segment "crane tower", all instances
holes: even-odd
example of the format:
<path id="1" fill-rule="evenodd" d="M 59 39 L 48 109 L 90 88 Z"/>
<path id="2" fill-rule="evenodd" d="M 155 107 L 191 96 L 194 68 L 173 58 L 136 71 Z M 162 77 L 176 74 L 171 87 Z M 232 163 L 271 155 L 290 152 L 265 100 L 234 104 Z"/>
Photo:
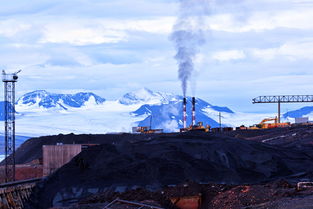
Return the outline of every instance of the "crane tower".
<path id="1" fill-rule="evenodd" d="M 4 108 L 5 130 L 5 172 L 6 182 L 15 181 L 15 84 L 18 78 L 17 74 L 22 70 L 20 70 L 14 73 L 10 74 L 6 73 L 3 69 L 2 76 L 2 80 L 4 84 Z"/>
<path id="2" fill-rule="evenodd" d="M 281 115 L 281 103 L 300 103 L 309 102 L 313 102 L 313 95 L 277 95 L 275 96 L 260 96 L 253 99 L 252 102 L 253 104 L 260 103 L 277 103 L 278 105 L 278 113 L 277 120 L 278 118 L 278 123 L 280 123 Z"/>

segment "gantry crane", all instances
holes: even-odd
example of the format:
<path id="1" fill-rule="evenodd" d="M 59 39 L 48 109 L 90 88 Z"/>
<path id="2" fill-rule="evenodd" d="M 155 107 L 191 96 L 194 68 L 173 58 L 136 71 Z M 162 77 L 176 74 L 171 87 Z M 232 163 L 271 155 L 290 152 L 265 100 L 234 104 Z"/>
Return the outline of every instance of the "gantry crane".
<path id="1" fill-rule="evenodd" d="M 277 103 L 278 105 L 278 112 L 277 119 L 279 124 L 280 122 L 281 103 L 300 103 L 309 102 L 313 102 L 313 95 L 281 95 L 279 96 L 260 96 L 253 99 L 252 98 L 252 102 L 253 104 L 260 103 Z"/>

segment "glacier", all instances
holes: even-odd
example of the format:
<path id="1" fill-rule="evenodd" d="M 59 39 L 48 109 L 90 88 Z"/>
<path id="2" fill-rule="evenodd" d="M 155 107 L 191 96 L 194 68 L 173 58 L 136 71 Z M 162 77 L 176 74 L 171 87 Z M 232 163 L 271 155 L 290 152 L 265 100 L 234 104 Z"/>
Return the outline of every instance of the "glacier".
<path id="1" fill-rule="evenodd" d="M 61 94 L 51 93 L 44 90 L 39 90 L 27 93 L 18 99 L 15 107 L 16 111 L 16 135 L 33 137 L 35 136 L 52 135 L 73 133 L 78 134 L 95 134 L 114 133 L 131 132 L 132 126 L 148 126 L 152 125 L 152 128 L 161 128 L 168 132 L 173 131 L 178 131 L 182 126 L 181 104 L 182 96 L 161 92 L 155 92 L 147 88 L 143 88 L 136 91 L 130 92 L 115 100 L 108 100 L 90 92 L 82 92 L 74 94 Z M 264 118 L 272 116 L 276 114 L 260 114 L 235 112 L 227 107 L 222 107 L 213 105 L 197 97 L 196 109 L 197 121 L 201 121 L 214 127 L 218 126 L 219 112 L 221 112 L 223 126 L 229 126 L 252 125 L 259 122 Z M 190 103 L 191 98 L 188 96 L 188 116 L 190 116 Z M 188 123 L 191 123 L 191 117 L 188 117 Z"/>

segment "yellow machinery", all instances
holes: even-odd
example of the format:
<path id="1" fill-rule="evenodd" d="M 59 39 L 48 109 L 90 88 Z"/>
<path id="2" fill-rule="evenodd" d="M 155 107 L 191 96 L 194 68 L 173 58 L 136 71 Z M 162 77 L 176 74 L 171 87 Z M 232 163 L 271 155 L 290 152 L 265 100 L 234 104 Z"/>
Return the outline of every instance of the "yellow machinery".
<path id="1" fill-rule="evenodd" d="M 290 123 L 288 122 L 284 123 L 280 123 L 276 122 L 278 121 L 277 117 L 273 118 L 267 118 L 263 119 L 260 123 L 250 127 L 249 129 L 265 129 L 281 127 L 285 127 L 290 126 Z M 269 121 L 274 121 L 274 123 L 265 123 Z"/>
<path id="2" fill-rule="evenodd" d="M 266 118 L 264 119 L 258 124 L 259 128 L 265 129 L 269 128 L 273 128 L 277 126 L 277 119 L 278 121 L 277 117 L 273 118 Z M 269 121 L 274 121 L 274 123 L 265 123 Z"/>
<path id="3" fill-rule="evenodd" d="M 145 134 L 156 133 L 162 133 L 163 131 L 163 129 L 152 129 L 148 126 L 140 126 L 138 127 L 133 127 L 133 133 L 141 133 Z"/>
<path id="4" fill-rule="evenodd" d="M 192 126 L 191 124 L 189 127 L 185 128 L 181 128 L 180 131 L 181 132 L 196 131 L 198 131 L 209 132 L 211 127 L 208 125 L 204 126 L 203 123 L 204 122 L 198 122 L 197 124 Z"/>

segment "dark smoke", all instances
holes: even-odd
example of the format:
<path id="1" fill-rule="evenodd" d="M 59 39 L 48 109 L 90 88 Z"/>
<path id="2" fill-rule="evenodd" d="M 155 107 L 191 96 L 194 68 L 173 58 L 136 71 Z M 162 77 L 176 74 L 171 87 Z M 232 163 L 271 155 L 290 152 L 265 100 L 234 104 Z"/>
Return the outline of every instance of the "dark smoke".
<path id="1" fill-rule="evenodd" d="M 194 69 L 194 64 L 193 60 L 198 52 L 198 48 L 205 43 L 204 35 L 203 31 L 204 27 L 204 17 L 208 14 L 209 0 L 180 0 L 180 12 L 176 22 L 173 28 L 173 32 L 171 35 L 171 39 L 174 43 L 177 51 L 175 58 L 178 64 L 178 76 L 181 81 L 182 88 L 184 96 L 186 96 L 187 88 L 188 81 L 189 81 Z"/>

